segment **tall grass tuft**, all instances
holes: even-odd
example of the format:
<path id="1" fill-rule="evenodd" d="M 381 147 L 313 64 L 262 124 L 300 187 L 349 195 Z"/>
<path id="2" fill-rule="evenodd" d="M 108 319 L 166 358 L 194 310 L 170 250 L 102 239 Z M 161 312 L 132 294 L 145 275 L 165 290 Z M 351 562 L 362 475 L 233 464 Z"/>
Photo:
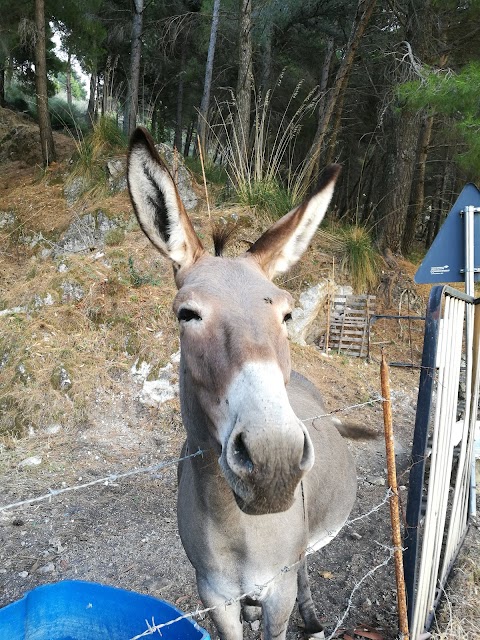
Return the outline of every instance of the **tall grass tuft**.
<path id="1" fill-rule="evenodd" d="M 296 109 L 294 105 L 302 86 L 301 82 L 296 86 L 282 114 L 274 117 L 274 110 L 272 106 L 273 91 L 268 91 L 265 96 L 256 96 L 254 119 L 249 145 L 242 145 L 245 138 L 249 138 L 248 132 L 241 131 L 237 114 L 237 105 L 234 94 L 230 94 L 230 99 L 221 104 L 217 102 L 216 124 L 211 125 L 210 132 L 221 152 L 237 199 L 239 203 L 255 208 L 274 219 L 285 213 L 299 202 L 303 196 L 301 179 L 298 168 L 294 164 L 295 141 L 301 129 L 301 121 L 314 111 L 317 105 L 316 90 L 312 90 Z M 276 86 L 281 84 L 283 73 Z"/>
<path id="2" fill-rule="evenodd" d="M 370 232 L 366 228 L 359 225 L 350 225 L 350 226 L 327 228 L 321 228 L 317 231 L 316 238 L 319 245 L 338 256 L 341 268 L 346 273 L 355 293 L 362 293 L 373 291 L 378 284 L 381 259 L 373 244 Z"/>
<path id="3" fill-rule="evenodd" d="M 361 293 L 373 290 L 378 283 L 379 265 L 379 256 L 373 246 L 371 235 L 365 227 L 355 225 L 342 229 L 341 235 L 344 245 L 342 261 L 342 266 L 350 275 L 351 283 L 355 293 Z"/>
<path id="4" fill-rule="evenodd" d="M 66 183 L 71 183 L 76 180 L 80 180 L 82 184 L 81 191 L 83 195 L 87 193 L 92 196 L 103 195 L 108 189 L 108 183 L 105 165 L 108 158 L 125 152 L 127 145 L 127 138 L 118 127 L 116 122 L 112 117 L 102 116 L 94 125 L 92 129 L 88 134 L 81 136 L 80 141 L 76 142 L 76 152 L 72 170 Z"/>

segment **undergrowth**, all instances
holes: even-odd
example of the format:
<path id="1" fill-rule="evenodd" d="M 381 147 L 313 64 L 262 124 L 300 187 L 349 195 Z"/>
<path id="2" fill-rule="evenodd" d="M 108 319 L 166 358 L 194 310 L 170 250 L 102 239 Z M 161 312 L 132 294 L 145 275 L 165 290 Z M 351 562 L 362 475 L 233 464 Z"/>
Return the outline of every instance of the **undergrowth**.
<path id="1" fill-rule="evenodd" d="M 375 289 L 379 281 L 379 267 L 381 263 L 381 257 L 375 249 L 370 233 L 366 228 L 359 225 L 348 225 L 350 226 L 322 228 L 317 232 L 317 237 L 321 246 L 338 256 L 341 268 L 348 274 L 348 279 L 355 293 L 365 293 Z"/>
<path id="2" fill-rule="evenodd" d="M 66 183 L 70 184 L 75 180 L 81 179 L 81 196 L 86 194 L 93 199 L 106 195 L 108 191 L 108 177 L 105 168 L 106 160 L 110 157 L 126 153 L 128 139 L 118 127 L 116 121 L 108 116 L 102 116 L 93 126 L 92 130 L 87 134 L 81 137 L 80 141 L 76 143 L 76 151 L 72 169 Z"/>
<path id="3" fill-rule="evenodd" d="M 209 130 L 209 137 L 221 152 L 237 203 L 247 205 L 274 219 L 286 213 L 304 197 L 302 165 L 295 164 L 295 144 L 303 120 L 316 109 L 317 103 L 314 90 L 301 101 L 299 106 L 295 106 L 302 85 L 301 81 L 296 87 L 282 113 L 277 114 L 272 105 L 273 91 L 268 91 L 265 96 L 257 95 L 254 106 L 254 119 L 251 136 L 246 132 L 242 131 L 238 116 L 238 109 L 235 97 L 232 93 L 230 99 L 221 104 L 217 101 L 217 111 Z M 281 84 L 282 74 L 275 88 Z M 250 137 L 249 144 L 244 144 L 245 140 Z"/>

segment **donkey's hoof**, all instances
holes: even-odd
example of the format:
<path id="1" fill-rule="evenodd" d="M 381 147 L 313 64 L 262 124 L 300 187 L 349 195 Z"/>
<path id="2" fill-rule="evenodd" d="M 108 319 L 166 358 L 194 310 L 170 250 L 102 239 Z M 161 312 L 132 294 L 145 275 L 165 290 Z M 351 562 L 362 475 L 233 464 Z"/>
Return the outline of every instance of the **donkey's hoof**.
<path id="1" fill-rule="evenodd" d="M 324 630 L 317 632 L 308 634 L 308 639 L 325 640 L 325 637 Z"/>

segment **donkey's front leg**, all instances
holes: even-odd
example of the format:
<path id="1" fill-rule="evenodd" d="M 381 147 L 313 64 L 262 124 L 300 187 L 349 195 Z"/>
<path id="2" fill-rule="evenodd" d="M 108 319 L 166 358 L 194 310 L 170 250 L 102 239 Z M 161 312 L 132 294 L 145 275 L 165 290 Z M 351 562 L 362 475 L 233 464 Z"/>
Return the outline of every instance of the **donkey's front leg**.
<path id="1" fill-rule="evenodd" d="M 297 592 L 297 581 L 296 572 L 292 571 L 278 577 L 274 583 L 274 590 L 264 599 L 262 599 L 262 605 L 264 620 L 264 640 L 284 640 L 286 633 L 289 619 L 295 603 Z"/>
<path id="2" fill-rule="evenodd" d="M 243 626 L 241 620 L 241 607 L 240 600 L 227 605 L 223 596 L 215 590 L 215 585 L 210 581 L 197 573 L 197 585 L 199 594 L 202 601 L 206 608 L 213 607 L 215 608 L 209 612 L 221 640 L 243 640 Z"/>

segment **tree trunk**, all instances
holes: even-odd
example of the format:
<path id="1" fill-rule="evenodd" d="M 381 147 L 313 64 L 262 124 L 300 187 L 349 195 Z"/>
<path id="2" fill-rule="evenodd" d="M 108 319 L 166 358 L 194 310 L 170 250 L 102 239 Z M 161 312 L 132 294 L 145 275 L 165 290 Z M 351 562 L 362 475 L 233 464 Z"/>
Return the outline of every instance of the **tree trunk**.
<path id="1" fill-rule="evenodd" d="M 72 80 L 71 59 L 71 55 L 69 52 L 68 57 L 66 72 L 66 91 L 67 103 L 70 109 L 72 108 Z"/>
<path id="2" fill-rule="evenodd" d="M 319 91 L 320 99 L 317 117 L 317 129 L 316 136 L 320 128 L 321 131 L 324 112 L 327 99 L 326 97 L 329 77 L 334 53 L 334 40 L 332 36 L 327 39 L 325 53 L 319 83 Z"/>
<path id="3" fill-rule="evenodd" d="M 328 84 L 328 80 L 334 51 L 334 39 L 331 37 L 327 39 L 325 55 L 320 78 L 319 89 L 319 94 L 321 98 L 318 109 L 317 120 L 317 125 L 316 136 L 323 128 L 323 123 L 326 105 L 327 101 L 326 97 Z M 320 152 L 315 159 L 312 175 L 314 177 L 312 182 L 316 182 L 315 177 L 319 174 L 320 166 Z"/>
<path id="4" fill-rule="evenodd" d="M 211 86 L 217 35 L 218 31 L 220 4 L 220 0 L 214 0 L 212 20 L 207 58 L 203 93 L 200 107 L 197 127 L 197 131 L 202 149 L 205 152 L 206 130 L 208 119 L 208 113 L 210 101 Z"/>
<path id="5" fill-rule="evenodd" d="M 273 33 L 273 22 L 269 20 L 265 26 L 264 35 L 264 40 L 262 46 L 262 61 L 261 90 L 264 97 L 271 86 L 272 66 L 272 55 Z"/>
<path id="6" fill-rule="evenodd" d="M 385 195 L 378 208 L 379 218 L 378 232 L 379 236 L 377 241 L 380 249 L 384 251 L 388 248 L 394 253 L 400 253 L 402 249 L 402 240 L 405 230 L 409 204 L 421 125 L 420 115 L 410 110 L 405 104 L 393 99 L 389 114 L 390 123 L 384 130 L 390 133 L 390 139 L 387 144 L 388 154 L 384 175 Z M 417 77 L 419 67 L 433 58 L 430 48 L 436 40 L 432 37 L 434 24 L 431 8 L 431 0 L 408 0 L 406 13 L 407 21 L 402 51 L 406 51 L 401 63 L 396 81 L 392 88 L 392 97 L 398 85 Z M 415 60 L 414 56 L 420 59 L 420 64 Z"/>
<path id="7" fill-rule="evenodd" d="M 394 253 L 401 253 L 401 245 L 406 223 L 406 219 L 412 184 L 416 155 L 416 151 L 420 127 L 420 119 L 417 113 L 400 110 L 400 113 L 391 113 L 388 129 L 396 133 L 390 141 L 390 146 L 387 152 L 387 161 L 384 173 L 385 195 L 379 207 L 379 246 L 382 251 L 389 249 Z"/>
<path id="8" fill-rule="evenodd" d="M 56 160 L 56 156 L 53 138 L 50 116 L 48 108 L 47 85 L 46 46 L 45 11 L 44 0 L 35 0 L 35 18 L 36 30 L 35 53 L 35 74 L 36 98 L 43 162 L 46 167 Z"/>
<path id="9" fill-rule="evenodd" d="M 324 106 L 321 121 L 320 121 L 313 141 L 305 161 L 304 181 L 304 190 L 308 191 L 310 188 L 316 165 L 321 152 L 326 133 L 340 95 L 346 88 L 350 71 L 352 67 L 355 55 L 363 35 L 373 13 L 374 8 L 376 4 L 376 0 L 360 0 L 355 18 L 343 58 L 337 73 L 334 84 L 330 91 Z"/>
<path id="10" fill-rule="evenodd" d="M 237 138 L 236 145 L 237 147 L 238 161 L 244 164 L 247 158 L 250 127 L 251 93 L 252 81 L 252 19 L 251 21 L 252 7 L 251 0 L 240 0 L 239 46 L 238 65 L 238 76 L 236 92 L 236 103 L 237 109 L 235 127 L 235 131 Z"/>
<path id="11" fill-rule="evenodd" d="M 417 226 L 424 206 L 425 184 L 426 163 L 433 125 L 433 116 L 428 116 L 423 119 L 418 146 L 418 152 L 417 173 L 414 180 L 410 205 L 408 209 L 406 222 L 402 240 L 402 252 L 405 256 L 412 250 Z"/>
<path id="12" fill-rule="evenodd" d="M 97 80 L 97 76 L 95 72 L 93 72 L 90 77 L 90 89 L 89 98 L 86 117 L 88 126 L 91 127 L 93 126 L 95 115 L 96 92 Z"/>
<path id="13" fill-rule="evenodd" d="M 5 95 L 5 70 L 4 66 L 0 66 L 0 107 L 4 107 L 6 106 Z"/>
<path id="14" fill-rule="evenodd" d="M 130 136 L 136 126 L 138 107 L 138 98 L 140 79 L 141 45 L 141 40 L 143 25 L 144 0 L 133 0 L 133 18 L 132 31 L 131 62 L 128 94 L 125 109 L 125 113 L 123 126 L 123 130 L 126 135 Z"/>
<path id="15" fill-rule="evenodd" d="M 184 149 L 183 153 L 184 157 L 188 157 L 189 155 L 191 143 L 193 135 L 194 126 L 194 122 L 193 117 L 192 119 L 187 130 L 185 141 Z"/>
<path id="16" fill-rule="evenodd" d="M 187 48 L 187 38 L 185 34 L 182 44 L 181 53 L 181 63 L 178 88 L 177 93 L 176 122 L 175 127 L 174 146 L 180 153 L 182 149 L 182 139 L 183 127 L 182 125 L 183 115 L 184 80 Z"/>

